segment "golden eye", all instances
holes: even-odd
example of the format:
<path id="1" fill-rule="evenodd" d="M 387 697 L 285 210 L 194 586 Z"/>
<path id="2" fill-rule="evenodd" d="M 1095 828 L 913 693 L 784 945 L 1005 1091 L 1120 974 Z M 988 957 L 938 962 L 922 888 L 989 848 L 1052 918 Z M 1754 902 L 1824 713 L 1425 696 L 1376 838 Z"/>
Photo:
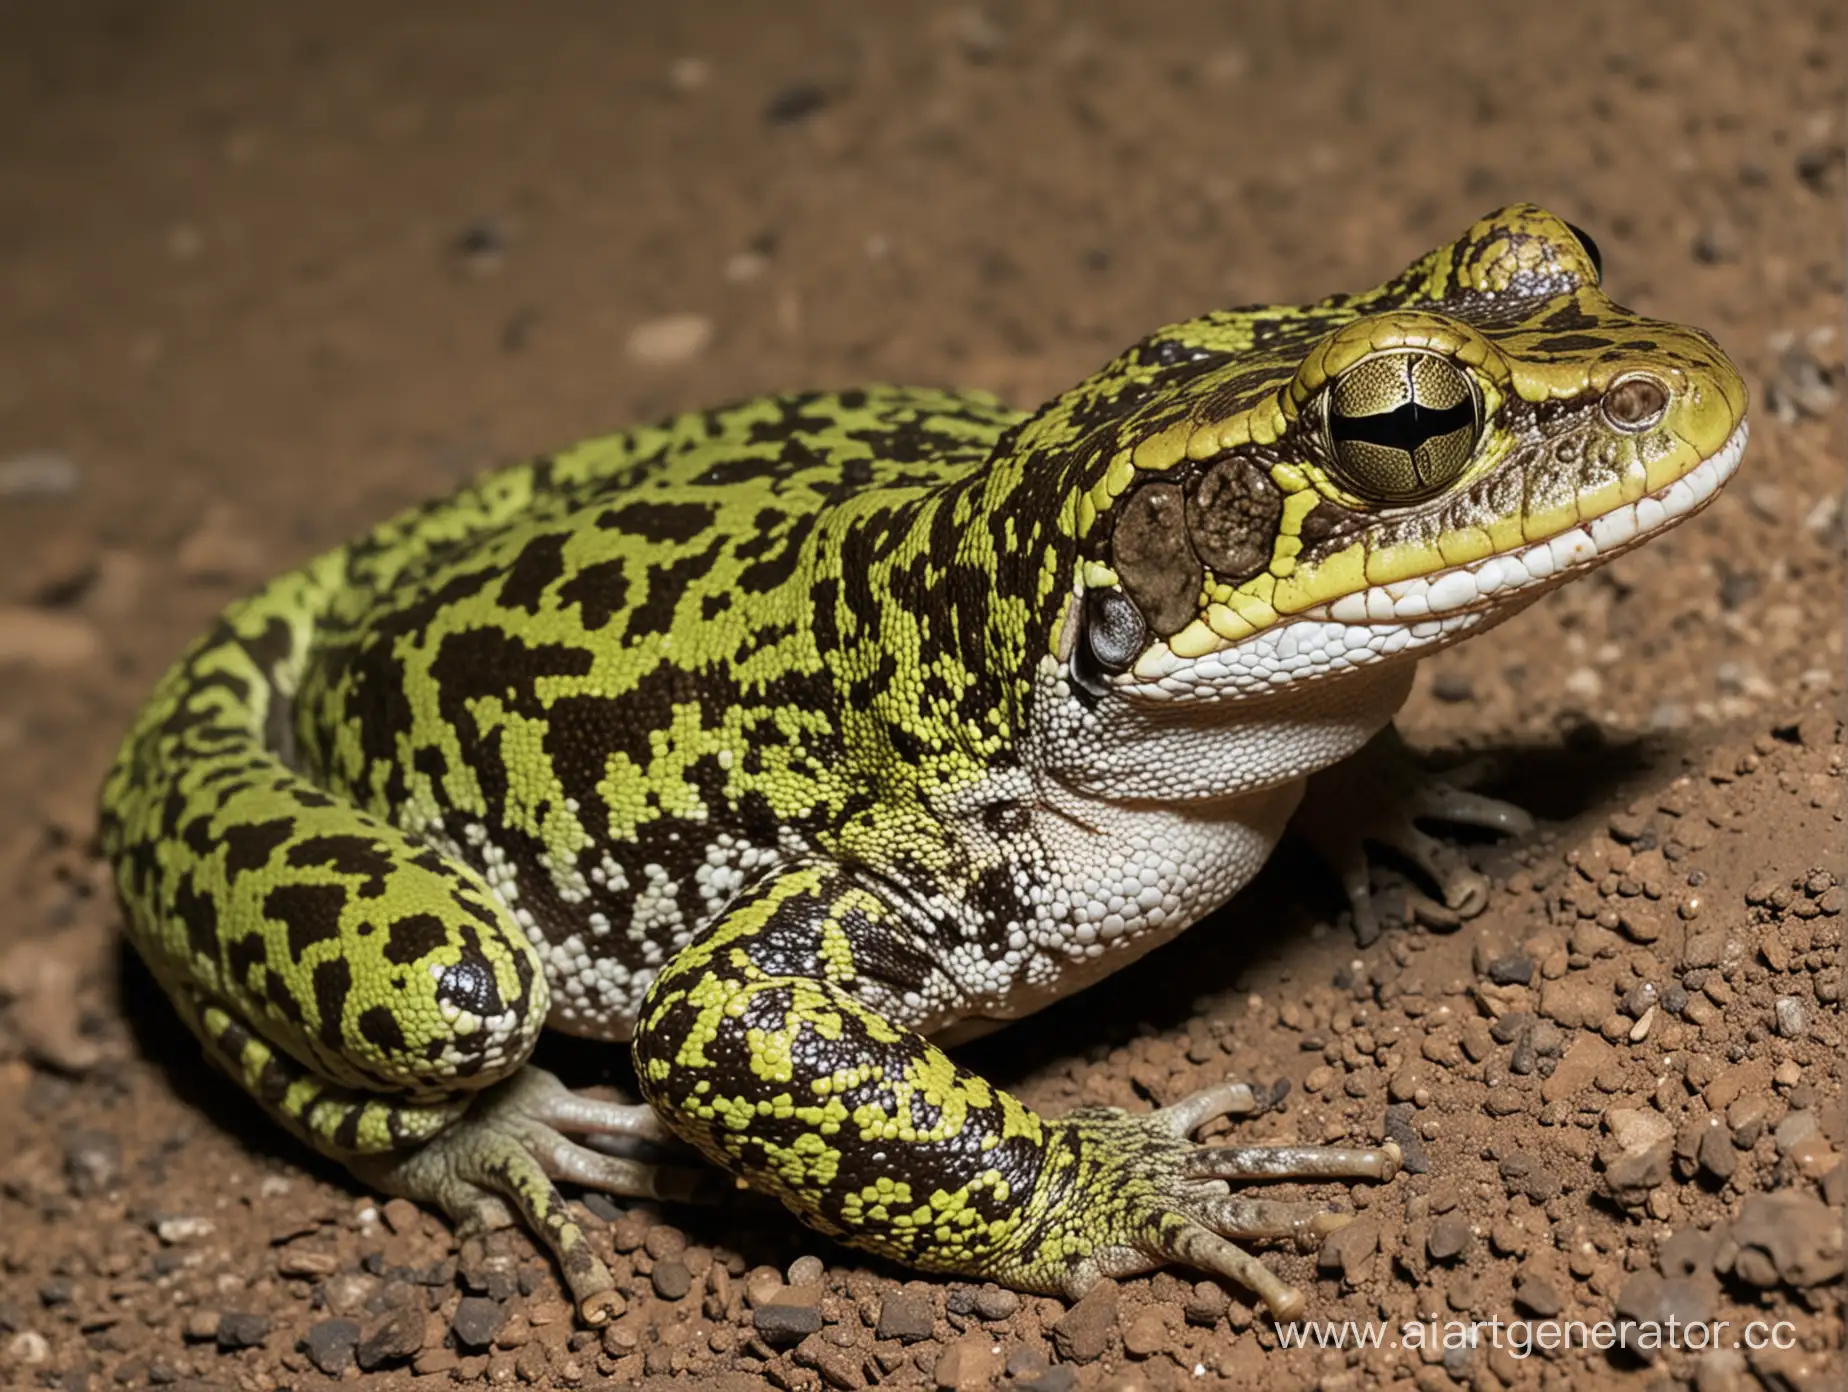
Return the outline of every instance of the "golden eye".
<path id="1" fill-rule="evenodd" d="M 1449 359 L 1422 350 L 1400 349 L 1373 355 L 1342 372 L 1327 393 L 1325 420 L 1329 447 L 1343 482 L 1361 496 L 1380 503 L 1407 503 L 1429 497 L 1453 483 L 1466 470 L 1481 432 L 1480 398 L 1471 379 Z"/>

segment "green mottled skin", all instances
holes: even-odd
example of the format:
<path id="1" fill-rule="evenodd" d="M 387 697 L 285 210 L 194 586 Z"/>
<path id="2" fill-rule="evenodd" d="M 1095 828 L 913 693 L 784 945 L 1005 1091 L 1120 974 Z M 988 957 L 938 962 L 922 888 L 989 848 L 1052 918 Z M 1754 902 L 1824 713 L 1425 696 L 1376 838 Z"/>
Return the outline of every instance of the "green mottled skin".
<path id="1" fill-rule="evenodd" d="M 581 1298 L 607 1283 L 550 1183 L 563 1172 L 480 1099 L 519 1073 L 542 1026 L 632 1043 L 644 1094 L 671 1131 L 824 1231 L 919 1267 L 1062 1291 L 1137 1261 L 1178 1259 L 1227 1270 L 1201 1233 L 1290 1230 L 1199 1181 L 1184 1127 L 1098 1110 L 1049 1121 L 965 1070 L 929 1040 L 976 1011 L 960 951 L 998 953 L 1009 929 L 1047 923 L 1058 852 L 1016 830 L 1048 772 L 1083 786 L 1085 722 L 1137 708 L 1121 663 L 1087 696 L 1071 663 L 1086 598 L 1125 585 L 1148 619 L 1144 655 L 1219 649 L 1378 578 L 1428 573 L 1595 506 L 1645 460 L 1628 443 L 1539 457 L 1550 441 L 1592 439 L 1612 365 L 1638 361 L 1696 389 L 1647 463 L 1674 476 L 1713 452 L 1744 408 L 1736 376 L 1703 334 L 1635 317 L 1603 297 L 1581 244 L 1546 213 L 1517 207 L 1487 219 L 1377 290 L 1306 307 L 1217 312 L 1161 330 L 1031 416 L 977 394 L 893 388 L 760 399 L 609 437 L 501 471 L 318 558 L 230 608 L 164 679 L 129 735 L 103 795 L 105 834 L 137 947 L 210 1052 L 281 1121 L 376 1182 L 479 1218 L 472 1194 L 497 1194 L 545 1235 Z M 1435 498 L 1409 505 L 1368 502 L 1332 466 L 1317 404 L 1327 379 L 1382 343 L 1430 343 L 1433 327 L 1472 378 L 1485 423 L 1466 475 Z M 1231 539 L 1257 573 L 1227 576 L 1188 557 L 1137 572 L 1111 521 L 1148 480 L 1184 481 L 1223 458 L 1247 459 L 1264 503 Z M 1069 987 L 995 987 L 992 1016 Z"/>

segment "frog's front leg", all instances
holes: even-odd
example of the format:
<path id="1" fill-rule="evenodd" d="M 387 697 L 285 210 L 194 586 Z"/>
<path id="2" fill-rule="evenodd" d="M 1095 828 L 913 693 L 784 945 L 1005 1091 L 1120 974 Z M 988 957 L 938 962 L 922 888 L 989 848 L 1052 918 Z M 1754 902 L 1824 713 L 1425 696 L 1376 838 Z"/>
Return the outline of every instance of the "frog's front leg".
<path id="1" fill-rule="evenodd" d="M 1304 1298 L 1233 1242 L 1241 1237 L 1318 1236 L 1343 1220 L 1314 1206 L 1248 1200 L 1231 1194 L 1232 1182 L 1293 1176 L 1385 1179 L 1398 1169 L 1394 1150 L 1318 1147 L 1203 1147 L 1188 1138 L 1212 1116 L 1257 1108 L 1250 1089 L 1227 1083 L 1149 1115 L 1093 1107 L 1050 1120 L 959 1065 L 917 1030 L 954 1009 L 955 984 L 938 965 L 931 938 L 875 887 L 836 866 L 809 862 L 774 873 L 735 900 L 708 931 L 668 964 L 645 1000 L 633 1043 L 642 1087 L 671 1128 L 751 1186 L 774 1195 L 813 1228 L 916 1268 L 998 1281 L 1025 1290 L 1077 1296 L 1095 1280 L 1177 1262 L 1232 1277 L 1257 1293 L 1282 1318 L 1300 1311 Z"/>
<path id="2" fill-rule="evenodd" d="M 1471 785 L 1485 776 L 1486 760 L 1438 775 L 1424 768 L 1407 749 L 1395 726 L 1389 724 L 1354 756 L 1308 777 L 1304 799 L 1291 824 L 1339 874 L 1364 941 L 1377 934 L 1378 922 L 1371 895 L 1367 843 L 1383 845 L 1405 856 L 1438 888 L 1445 905 L 1470 918 L 1487 906 L 1489 884 L 1452 846 L 1429 835 L 1417 823 L 1423 818 L 1521 836 L 1534 829 L 1534 818 L 1517 804 L 1476 793 Z"/>

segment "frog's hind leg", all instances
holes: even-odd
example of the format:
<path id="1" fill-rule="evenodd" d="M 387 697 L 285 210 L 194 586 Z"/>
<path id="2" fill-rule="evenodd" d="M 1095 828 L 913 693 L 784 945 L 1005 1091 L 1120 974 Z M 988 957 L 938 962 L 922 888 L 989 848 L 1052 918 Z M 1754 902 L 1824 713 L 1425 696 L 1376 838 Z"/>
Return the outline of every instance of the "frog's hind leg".
<path id="1" fill-rule="evenodd" d="M 322 559 L 231 610 L 166 676 L 122 747 L 104 789 L 100 827 L 136 948 L 212 1054 L 278 1120 L 379 1188 L 438 1204 L 469 1228 L 523 1217 L 554 1254 L 588 1319 L 607 1312 L 610 1281 L 552 1183 L 564 1178 L 625 1194 L 662 1195 L 688 1187 L 664 1170 L 598 1153 L 565 1139 L 564 1131 L 650 1131 L 635 1114 L 571 1100 L 550 1076 L 527 1073 L 526 1062 L 549 1013 L 549 990 L 531 937 L 483 874 L 392 821 L 369 776 L 346 786 L 371 808 L 306 775 L 291 736 L 318 617 L 348 581 L 339 555 Z"/>
<path id="2" fill-rule="evenodd" d="M 553 1181 L 561 1180 L 623 1196 L 674 1199 L 690 1197 L 705 1178 L 697 1172 L 613 1157 L 574 1143 L 561 1133 L 622 1134 L 652 1140 L 670 1135 L 649 1109 L 577 1097 L 551 1074 L 530 1065 L 480 1093 L 452 1092 L 427 1100 L 365 1093 L 325 1082 L 249 1029 L 228 1008 L 176 991 L 182 1012 L 205 1041 L 211 1056 L 279 1120 L 374 1188 L 439 1206 L 452 1218 L 460 1238 L 522 1222 L 551 1250 L 584 1319 L 598 1324 L 611 1313 L 613 1280 L 578 1226 Z"/>
<path id="3" fill-rule="evenodd" d="M 673 1200 L 692 1200 L 707 1184 L 707 1176 L 696 1171 L 613 1156 L 574 1142 L 564 1132 L 666 1136 L 647 1108 L 598 1103 L 572 1094 L 551 1074 L 531 1066 L 478 1095 L 464 1122 L 410 1151 L 348 1160 L 355 1173 L 380 1189 L 437 1204 L 449 1214 L 462 1238 L 519 1221 L 552 1251 L 583 1319 L 598 1325 L 613 1313 L 612 1280 L 572 1216 L 554 1181 L 561 1180 L 616 1195 Z"/>

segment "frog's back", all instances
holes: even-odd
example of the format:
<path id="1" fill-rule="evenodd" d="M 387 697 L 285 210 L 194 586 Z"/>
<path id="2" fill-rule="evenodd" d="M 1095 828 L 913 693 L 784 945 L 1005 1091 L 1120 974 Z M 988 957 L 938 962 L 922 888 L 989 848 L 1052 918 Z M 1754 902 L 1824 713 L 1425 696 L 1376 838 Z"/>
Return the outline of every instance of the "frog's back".
<path id="1" fill-rule="evenodd" d="M 322 563 L 322 593 L 290 722 L 296 761 L 317 782 L 483 872 L 536 943 L 553 986 L 554 1025 L 621 1038 L 653 973 L 744 880 L 774 857 L 807 851 L 855 800 L 839 717 L 857 676 L 828 624 L 854 579 L 814 567 L 814 534 L 832 527 L 898 535 L 921 499 L 981 465 L 1016 416 L 988 397 L 916 389 L 882 389 L 761 399 L 602 439 L 496 473 L 448 499 L 402 515 Z M 300 582 L 285 579 L 251 602 L 250 620 L 267 605 L 301 608 Z"/>

